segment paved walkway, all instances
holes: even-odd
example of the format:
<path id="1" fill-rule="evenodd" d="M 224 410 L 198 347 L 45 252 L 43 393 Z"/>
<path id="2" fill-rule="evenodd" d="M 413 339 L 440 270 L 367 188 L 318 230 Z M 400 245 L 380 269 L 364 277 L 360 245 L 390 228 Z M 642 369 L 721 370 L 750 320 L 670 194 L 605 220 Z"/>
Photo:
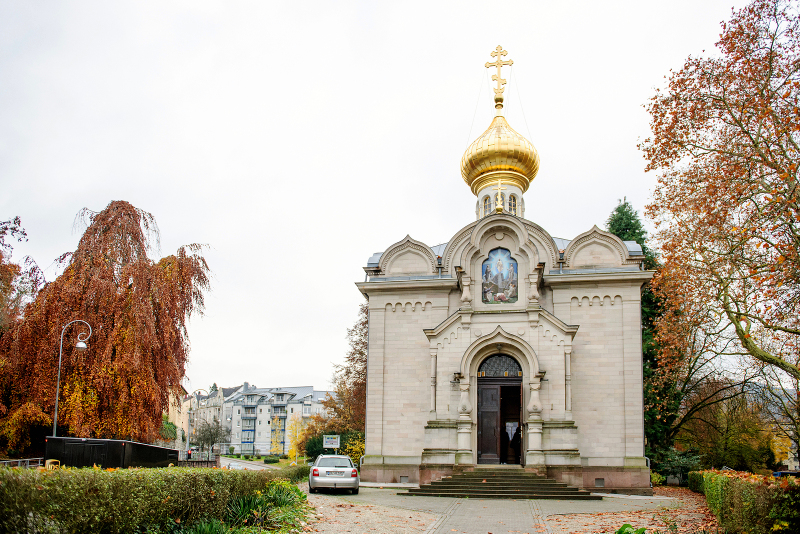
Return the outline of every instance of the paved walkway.
<path id="1" fill-rule="evenodd" d="M 220 458 L 220 467 L 226 467 L 231 468 L 236 466 L 240 466 L 245 469 L 254 470 L 277 469 L 267 464 L 260 463 L 234 458 L 229 458 L 222 456 Z"/>
<path id="2" fill-rule="evenodd" d="M 406 496 L 394 489 L 376 489 L 362 487 L 359 495 L 336 495 L 336 498 L 346 503 L 372 505 L 397 509 L 404 509 L 429 514 L 436 519 L 424 529 L 418 527 L 411 530 L 397 530 L 396 532 L 424 531 L 429 534 L 458 533 L 547 533 L 560 532 L 555 517 L 565 514 L 584 514 L 636 512 L 676 506 L 678 501 L 668 498 L 629 498 L 623 497 L 605 498 L 601 501 L 545 500 L 492 500 L 432 497 Z M 334 532 L 368 532 L 367 525 L 363 523 L 352 525 L 352 530 L 341 530 L 337 528 Z M 328 531 L 323 521 L 314 526 L 320 532 Z"/>

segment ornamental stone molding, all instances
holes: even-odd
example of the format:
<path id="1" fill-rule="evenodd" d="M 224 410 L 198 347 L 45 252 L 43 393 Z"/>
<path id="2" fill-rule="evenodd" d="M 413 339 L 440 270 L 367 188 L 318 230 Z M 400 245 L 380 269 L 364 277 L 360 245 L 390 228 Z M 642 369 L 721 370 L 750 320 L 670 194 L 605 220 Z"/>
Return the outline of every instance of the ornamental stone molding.
<path id="1" fill-rule="evenodd" d="M 450 272 L 453 256 L 456 250 L 464 241 L 468 239 L 473 229 L 477 224 L 478 221 L 475 221 L 461 229 L 448 243 L 442 257 L 442 266 L 444 272 Z"/>
<path id="2" fill-rule="evenodd" d="M 603 231 L 595 225 L 592 229 L 580 235 L 569 243 L 565 251 L 564 258 L 567 267 L 571 267 L 579 251 L 586 246 L 594 242 L 601 244 L 609 248 L 616 253 L 620 266 L 625 264 L 628 259 L 628 252 L 626 247 L 622 241 L 616 236 L 608 232 Z"/>
<path id="3" fill-rule="evenodd" d="M 397 255 L 410 250 L 420 253 L 426 259 L 430 265 L 430 274 L 436 274 L 438 269 L 437 261 L 437 257 L 431 248 L 425 244 L 414 239 L 407 235 L 404 239 L 394 244 L 387 249 L 381 257 L 379 263 L 379 268 L 382 273 L 386 273 L 392 261 Z"/>
<path id="4" fill-rule="evenodd" d="M 544 250 L 543 256 L 547 258 L 552 269 L 557 264 L 557 254 L 558 250 L 554 240 L 550 234 L 540 226 L 534 223 L 527 221 L 525 223 L 525 227 L 528 232 L 529 237 L 534 243 L 538 245 L 540 244 Z M 539 260 L 543 262 L 543 258 Z"/>
<path id="5" fill-rule="evenodd" d="M 480 363 L 488 356 L 501 353 L 514 357 L 520 364 L 524 373 L 534 377 L 540 373 L 539 361 L 535 351 L 529 343 L 520 337 L 506 332 L 501 326 L 497 326 L 493 332 L 477 339 L 467 348 L 461 360 L 460 371 L 464 377 L 474 376 Z"/>

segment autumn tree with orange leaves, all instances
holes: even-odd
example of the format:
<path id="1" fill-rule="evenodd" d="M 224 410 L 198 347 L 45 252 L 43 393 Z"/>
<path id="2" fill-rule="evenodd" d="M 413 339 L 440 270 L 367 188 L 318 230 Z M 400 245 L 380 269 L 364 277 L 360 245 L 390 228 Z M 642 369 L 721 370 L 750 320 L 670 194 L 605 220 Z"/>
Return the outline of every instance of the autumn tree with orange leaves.
<path id="1" fill-rule="evenodd" d="M 680 352 L 689 341 L 685 333 L 696 327 L 717 340 L 706 348 L 721 356 L 746 356 L 759 365 L 771 366 L 796 379 L 800 377 L 800 206 L 798 202 L 798 171 L 800 119 L 800 23 L 797 0 L 756 0 L 723 24 L 716 54 L 706 57 L 690 57 L 679 71 L 670 73 L 667 89 L 657 92 L 648 105 L 653 136 L 642 144 L 648 170 L 658 173 L 658 184 L 647 212 L 656 225 L 664 266 L 655 282 L 657 291 L 672 304 L 658 323 L 659 342 Z"/>
<path id="2" fill-rule="evenodd" d="M 71 435 L 83 437 L 126 438 L 147 442 L 157 439 L 170 393 L 177 393 L 184 375 L 189 348 L 187 321 L 193 313 L 202 313 L 204 292 L 209 288 L 208 267 L 198 245 L 188 245 L 156 262 L 147 255 L 158 247 L 158 230 L 153 216 L 123 201 L 114 201 L 99 213 L 84 209 L 78 216 L 88 224 L 76 250 L 59 258 L 66 266 L 62 275 L 42 288 L 23 313 L 0 338 L 0 435 L 9 449 L 21 450 L 28 446 L 32 429 L 52 424 L 61 327 L 73 319 L 83 319 L 93 327 L 88 350 L 82 353 L 73 349 L 81 325 L 74 325 L 65 335 L 59 404 L 59 424 Z"/>

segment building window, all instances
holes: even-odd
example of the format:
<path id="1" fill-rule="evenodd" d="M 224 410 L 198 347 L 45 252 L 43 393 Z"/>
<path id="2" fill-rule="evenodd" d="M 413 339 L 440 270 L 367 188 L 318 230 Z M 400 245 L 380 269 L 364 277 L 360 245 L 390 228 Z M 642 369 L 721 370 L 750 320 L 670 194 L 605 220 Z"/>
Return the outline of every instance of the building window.
<path id="1" fill-rule="evenodd" d="M 237 421 L 237 427 L 241 426 L 240 425 L 240 421 Z"/>
<path id="2" fill-rule="evenodd" d="M 241 412 L 241 410 L 239 409 L 237 409 L 237 414 L 240 414 Z"/>
<path id="3" fill-rule="evenodd" d="M 261 408 L 259 408 L 259 413 L 262 413 L 263 411 L 263 409 Z"/>
<path id="4" fill-rule="evenodd" d="M 491 210 L 491 201 L 490 199 L 487 195 L 483 200 L 483 215 L 484 217 L 490 214 Z"/>
<path id="5" fill-rule="evenodd" d="M 294 407 L 290 408 L 290 413 L 293 413 L 293 408 Z"/>
<path id="6" fill-rule="evenodd" d="M 258 432 L 257 435 L 259 437 L 261 437 L 261 432 Z"/>
<path id="7" fill-rule="evenodd" d="M 500 206 L 504 208 L 506 207 L 506 199 L 505 195 L 501 193 L 500 196 Z"/>
<path id="8" fill-rule="evenodd" d="M 303 409 L 303 414 L 305 415 L 309 415 L 310 413 L 310 406 L 304 406 Z"/>
<path id="9" fill-rule="evenodd" d="M 517 214 L 517 200 L 515 195 L 510 195 L 509 198 L 508 210 L 511 214 L 516 216 Z"/>
<path id="10" fill-rule="evenodd" d="M 262 421 L 260 420 L 259 419 L 258 424 L 261 425 Z"/>

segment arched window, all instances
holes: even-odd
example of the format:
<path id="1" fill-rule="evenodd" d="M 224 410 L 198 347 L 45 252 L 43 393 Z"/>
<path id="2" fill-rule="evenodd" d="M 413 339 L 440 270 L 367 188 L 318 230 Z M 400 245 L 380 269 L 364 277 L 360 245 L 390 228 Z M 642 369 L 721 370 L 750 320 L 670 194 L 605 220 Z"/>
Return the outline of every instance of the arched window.
<path id="1" fill-rule="evenodd" d="M 515 195 L 510 195 L 509 197 L 508 210 L 511 214 L 516 216 L 517 214 L 517 200 Z"/>
<path id="2" fill-rule="evenodd" d="M 500 204 L 504 209 L 507 207 L 506 202 L 506 198 L 504 194 L 502 192 L 500 195 Z"/>
<path id="3" fill-rule="evenodd" d="M 483 201 L 483 215 L 484 217 L 490 214 L 491 210 L 491 202 L 490 197 L 486 196 Z"/>
<path id="4" fill-rule="evenodd" d="M 512 357 L 502 354 L 491 356 L 482 362 L 479 367 L 477 376 L 480 378 L 521 377 L 523 373 L 518 362 Z"/>

